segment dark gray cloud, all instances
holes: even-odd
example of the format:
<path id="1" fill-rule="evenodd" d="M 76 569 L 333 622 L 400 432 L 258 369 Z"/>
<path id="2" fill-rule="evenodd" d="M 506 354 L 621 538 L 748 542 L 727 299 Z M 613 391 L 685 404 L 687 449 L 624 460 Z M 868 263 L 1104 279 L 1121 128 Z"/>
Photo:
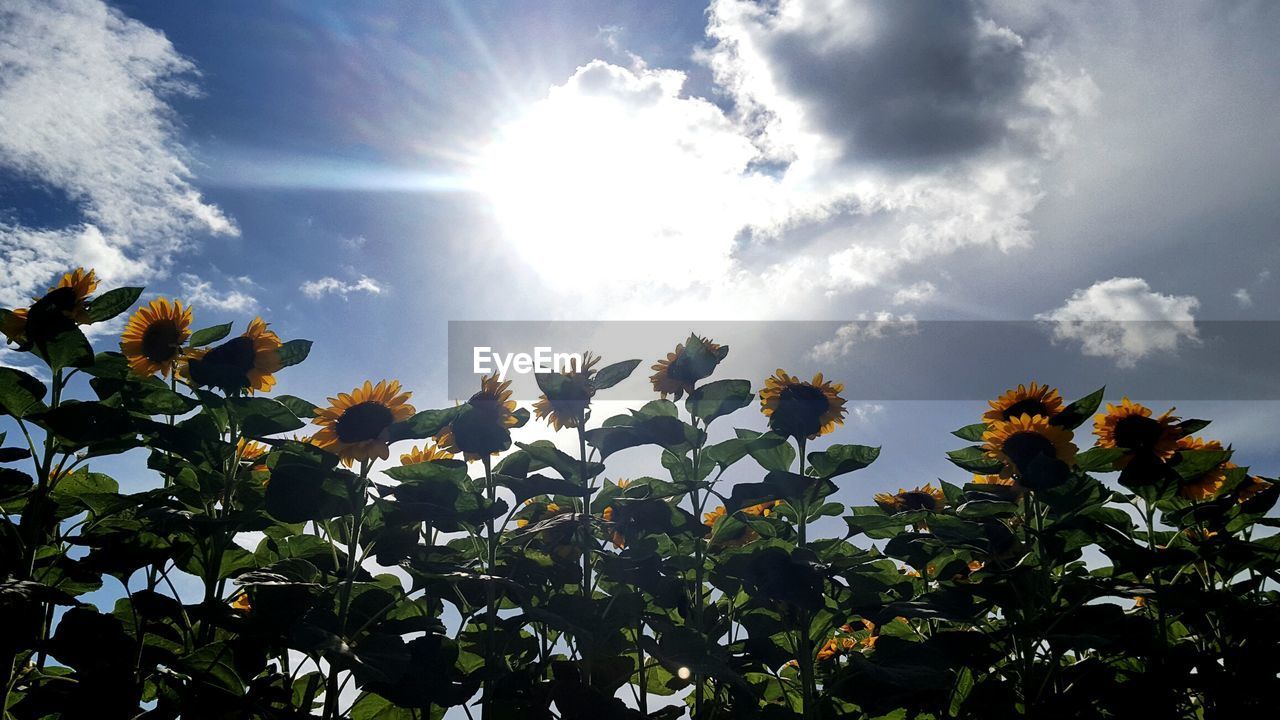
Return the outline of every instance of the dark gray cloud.
<path id="1" fill-rule="evenodd" d="M 845 157 L 850 160 L 913 164 L 934 162 L 981 151 L 1002 144 L 1010 137 L 1010 119 L 1026 112 L 1021 98 L 1032 80 L 1026 48 L 1018 37 L 982 20 L 975 3 L 952 0 L 899 0 L 892 2 L 850 1 L 837 11 L 845 19 L 832 23 L 816 12 L 808 23 L 780 24 L 765 37 L 762 47 L 772 64 L 775 76 L 825 135 L 842 143 Z"/>

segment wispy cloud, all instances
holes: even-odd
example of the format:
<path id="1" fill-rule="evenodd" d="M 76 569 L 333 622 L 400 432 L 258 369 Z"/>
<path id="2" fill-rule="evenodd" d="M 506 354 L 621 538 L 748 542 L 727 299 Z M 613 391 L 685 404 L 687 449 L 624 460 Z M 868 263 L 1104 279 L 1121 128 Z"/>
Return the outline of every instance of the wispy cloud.
<path id="1" fill-rule="evenodd" d="M 258 300 L 248 292 L 255 284 L 249 277 L 231 278 L 228 282 L 230 286 L 222 290 L 215 288 L 212 282 L 190 273 L 184 273 L 179 276 L 183 297 L 192 305 L 208 307 L 230 312 L 247 312 L 257 307 Z"/>
<path id="2" fill-rule="evenodd" d="M 1247 288 L 1239 288 L 1233 293 L 1233 297 L 1241 308 L 1248 308 L 1253 306 L 1253 299 L 1251 294 Z"/>
<path id="3" fill-rule="evenodd" d="M 0 13 L 0 99 L 4 130 L 0 134 L 0 164 L 21 176 L 61 190 L 80 212 L 82 220 L 61 228 L 35 228 L 0 219 L 0 258 L 8 271 L 0 281 L 0 305 L 16 305 L 70 265 L 93 265 L 107 283 L 141 280 L 168 269 L 172 255 L 202 233 L 237 235 L 236 225 L 219 208 L 206 202 L 195 188 L 168 97 L 197 95 L 195 65 L 178 53 L 163 34 L 129 18 L 98 0 L 12 1 Z"/>
<path id="4" fill-rule="evenodd" d="M 378 281 L 363 275 L 357 280 L 350 282 L 343 281 L 330 276 L 326 276 L 319 279 L 305 282 L 300 287 L 301 292 L 311 299 L 318 299 L 328 294 L 338 295 L 346 299 L 351 293 L 364 293 L 374 295 L 381 294 L 384 288 Z"/>
<path id="5" fill-rule="evenodd" d="M 922 304 L 930 300 L 936 295 L 937 289 L 931 282 L 923 281 L 898 289 L 894 294 L 892 299 L 893 305 L 903 305 Z"/>
<path id="6" fill-rule="evenodd" d="M 862 313 L 857 321 L 844 324 L 838 328 L 831 339 L 818 344 L 810 351 L 810 357 L 816 360 L 828 362 L 849 354 L 856 345 L 869 341 L 887 337 L 911 335 L 919 332 L 918 322 L 911 314 L 897 315 L 884 311 L 874 313 Z"/>

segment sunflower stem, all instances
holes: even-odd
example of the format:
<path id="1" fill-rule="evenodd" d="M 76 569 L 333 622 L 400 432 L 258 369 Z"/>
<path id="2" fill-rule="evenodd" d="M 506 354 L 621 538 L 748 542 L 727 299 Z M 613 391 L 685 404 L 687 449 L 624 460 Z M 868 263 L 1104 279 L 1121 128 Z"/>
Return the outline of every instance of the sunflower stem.
<path id="1" fill-rule="evenodd" d="M 490 717 L 490 706 L 493 676 L 495 671 L 494 632 L 497 619 L 496 594 L 493 582 L 490 580 L 486 582 L 485 657 L 482 703 L 482 717 Z M 486 571 L 490 576 L 495 574 L 497 548 L 497 540 L 494 519 L 491 514 L 486 520 L 487 536 L 487 556 Z M 491 508 L 496 501 L 496 488 L 493 482 L 490 456 L 486 454 L 482 459 L 486 482 L 486 496 Z"/>
<path id="2" fill-rule="evenodd" d="M 810 632 L 810 619 L 808 609 L 799 608 L 799 626 L 798 643 L 800 651 L 800 663 L 803 697 L 803 716 L 808 720 L 817 716 L 815 704 L 816 688 L 814 677 L 814 654 Z M 798 523 L 798 548 L 807 548 L 807 530 L 808 518 L 807 503 L 801 497 L 796 509 L 799 514 Z M 799 475 L 804 476 L 806 471 L 805 456 L 807 438 L 800 436 L 796 438 L 799 458 Z"/>
<path id="3" fill-rule="evenodd" d="M 360 536 L 362 531 L 365 509 L 367 503 L 366 486 L 371 461 L 363 460 L 360 467 L 359 481 L 350 495 L 352 514 L 351 529 L 348 537 L 345 576 L 340 590 L 338 620 L 338 635 L 345 640 L 352 590 L 356 573 L 359 566 L 358 557 Z M 325 698 L 324 718 L 333 719 L 339 717 L 339 704 L 340 687 L 337 670 L 330 661 Z"/>
<path id="4" fill-rule="evenodd" d="M 589 604 L 593 596 L 592 587 L 592 555 L 593 535 L 590 523 L 590 482 L 588 474 L 587 448 L 585 434 L 585 417 L 578 417 L 577 429 L 579 448 L 579 464 L 580 482 L 582 493 L 582 526 L 581 530 L 582 544 L 582 594 Z M 588 641 L 582 649 L 582 672 L 587 685 L 591 685 L 593 648 Z"/>

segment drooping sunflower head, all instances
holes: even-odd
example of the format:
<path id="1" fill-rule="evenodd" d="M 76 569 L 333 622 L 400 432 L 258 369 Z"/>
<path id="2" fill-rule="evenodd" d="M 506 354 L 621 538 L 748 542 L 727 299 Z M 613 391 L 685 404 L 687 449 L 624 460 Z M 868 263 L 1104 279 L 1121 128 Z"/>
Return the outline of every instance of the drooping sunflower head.
<path id="1" fill-rule="evenodd" d="M 28 308 L 18 308 L 10 311 L 4 311 L 0 316 L 0 334 L 3 334 L 7 341 L 21 346 L 25 342 Z"/>
<path id="2" fill-rule="evenodd" d="M 670 394 L 678 401 L 684 394 L 692 392 L 697 382 L 711 375 L 719 363 L 727 356 L 729 348 L 692 333 L 685 343 L 678 344 L 674 350 L 658 361 L 650 368 L 656 372 L 649 377 L 654 390 L 665 400 Z"/>
<path id="3" fill-rule="evenodd" d="M 583 353 L 581 365 L 575 369 L 538 377 L 538 381 L 544 392 L 534 404 L 534 414 L 540 419 L 545 419 L 556 431 L 566 428 L 576 428 L 583 422 L 595 391 L 592 381 L 595 366 L 601 358 L 588 351 Z"/>
<path id="4" fill-rule="evenodd" d="M 845 399 L 838 394 L 844 390 L 843 384 L 825 381 L 821 373 L 816 374 L 810 382 L 804 382 L 779 368 L 774 375 L 767 379 L 759 394 L 762 413 L 767 417 L 770 429 L 787 437 L 814 439 L 833 431 L 836 425 L 843 424 L 845 413 Z"/>
<path id="5" fill-rule="evenodd" d="M 98 283 L 95 271 L 79 268 L 67 273 L 42 297 L 33 297 L 31 307 L 6 311 L 0 321 L 0 330 L 8 341 L 18 344 L 24 350 L 33 345 L 52 340 L 70 326 L 88 324 L 92 322 L 89 312 L 89 296 L 96 290 Z"/>
<path id="6" fill-rule="evenodd" d="M 987 456 L 999 460 L 1003 463 L 1002 477 L 1019 477 L 1024 484 L 1034 488 L 1030 475 L 1038 460 L 1058 461 L 1068 466 L 1074 465 L 1077 451 L 1071 431 L 1051 424 L 1048 417 L 1026 414 L 1004 421 L 997 421 L 983 434 L 984 450 Z"/>
<path id="7" fill-rule="evenodd" d="M 727 513 L 725 506 L 717 506 L 714 510 L 704 513 L 703 524 L 709 527 L 713 527 L 720 518 L 724 517 Z"/>
<path id="8" fill-rule="evenodd" d="M 901 489 L 896 493 L 879 493 L 874 496 L 874 500 L 879 507 L 888 512 L 904 512 L 922 510 L 933 512 L 938 512 L 946 507 L 946 498 L 941 488 L 934 488 L 929 482 L 925 485 L 911 490 Z"/>
<path id="9" fill-rule="evenodd" d="M 348 468 L 356 461 L 364 462 L 389 457 L 389 430 L 393 423 L 405 420 L 414 414 L 415 408 L 407 402 L 412 393 L 403 391 L 399 382 L 383 380 L 375 386 L 369 381 L 347 393 L 329 398 L 330 407 L 316 409 L 316 424 L 321 426 L 312 439 L 312 444 L 338 455 Z"/>
<path id="10" fill-rule="evenodd" d="M 244 390 L 250 393 L 268 391 L 277 383 L 274 374 L 284 366 L 279 352 L 283 344 L 277 334 L 269 329 L 268 324 L 258 317 L 251 322 L 245 333 L 211 349 L 199 349 L 188 351 L 181 373 L 197 386 L 217 387 L 228 394 Z"/>
<path id="11" fill-rule="evenodd" d="M 237 441 L 236 456 L 241 462 L 248 462 L 259 459 L 267 453 L 269 449 L 266 445 L 242 437 Z"/>
<path id="12" fill-rule="evenodd" d="M 1199 502 L 1211 499 L 1219 493 L 1228 481 L 1228 471 L 1237 467 L 1233 462 L 1224 461 L 1190 481 L 1181 483 L 1179 487 L 1179 494 L 1184 498 Z M 1224 451 L 1223 445 L 1217 440 L 1190 436 L 1178 437 L 1175 444 L 1177 452 L 1188 451 Z"/>
<path id="13" fill-rule="evenodd" d="M 481 389 L 468 400 L 463 413 L 436 436 L 437 444 L 451 453 L 463 455 L 468 462 L 478 461 L 487 456 L 500 453 L 510 445 L 510 429 L 520 424 L 521 420 L 516 414 L 517 403 L 511 399 L 510 381 L 500 381 L 495 373 L 481 379 Z"/>
<path id="14" fill-rule="evenodd" d="M 74 270 L 63 275 L 59 282 L 53 287 L 45 297 L 59 296 L 58 304 L 65 314 L 79 324 L 87 324 L 91 322 L 88 311 L 88 299 L 97 289 L 99 282 L 93 269 L 86 270 L 79 266 Z"/>
<path id="15" fill-rule="evenodd" d="M 1152 410 L 1125 397 L 1119 405 L 1108 404 L 1106 413 L 1095 416 L 1094 433 L 1098 438 L 1098 446 L 1106 448 L 1118 448 L 1134 453 L 1149 454 L 1167 460 L 1177 451 L 1177 441 L 1182 432 L 1173 424 L 1179 419 L 1172 415 L 1172 408 L 1158 418 L 1152 418 Z"/>
<path id="16" fill-rule="evenodd" d="M 996 399 L 988 402 L 990 409 L 983 416 L 983 421 L 989 423 L 1008 420 L 1026 414 L 1034 416 L 1039 415 L 1050 418 L 1060 413 L 1064 407 L 1063 399 L 1055 388 L 1033 382 L 1029 386 L 1021 384 L 1016 389 L 1011 389 Z"/>
<path id="17" fill-rule="evenodd" d="M 417 445 L 413 446 L 409 452 L 401 455 L 400 460 L 402 466 L 422 463 L 439 460 L 448 460 L 453 459 L 454 454 L 432 442 L 424 445 L 421 449 Z"/>
<path id="18" fill-rule="evenodd" d="M 190 307 L 184 308 L 181 302 L 158 298 L 135 312 L 128 321 L 121 336 L 120 348 L 134 373 L 146 376 L 159 373 L 166 377 L 173 371 L 182 353 L 183 345 L 191 336 L 192 311 Z"/>

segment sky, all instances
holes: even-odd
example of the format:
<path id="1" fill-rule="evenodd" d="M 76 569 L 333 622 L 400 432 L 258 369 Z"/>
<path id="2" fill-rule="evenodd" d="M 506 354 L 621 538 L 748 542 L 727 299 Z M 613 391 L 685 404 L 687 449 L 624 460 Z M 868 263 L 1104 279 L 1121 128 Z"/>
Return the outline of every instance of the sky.
<path id="1" fill-rule="evenodd" d="M 447 323 L 462 320 L 664 320 L 673 333 L 644 366 L 710 320 L 833 320 L 828 334 L 765 347 L 791 372 L 855 381 L 867 347 L 925 321 L 1037 320 L 1066 358 L 1108 363 L 1120 381 L 1211 343 L 1214 321 L 1279 321 L 1280 133 L 1280 5 L 1270 2 L 1193 2 L 752 0 L 595 2 L 331 2 L 11 0 L 0 9 L 0 307 L 23 304 L 71 266 L 94 266 L 108 286 L 128 283 L 193 303 L 199 327 L 261 315 L 284 337 L 316 341 L 310 360 L 281 374 L 278 390 L 319 401 L 368 379 L 400 378 L 421 408 L 445 405 Z M 979 418 L 983 402 L 860 400 L 832 441 L 884 445 L 882 459 L 839 497 L 865 505 L 873 492 L 936 480 L 965 481 L 942 454 L 961 443 L 945 433 Z M 1280 460 L 1277 402 L 1180 401 L 1172 387 L 1166 399 L 1184 415 L 1218 418 L 1211 434 L 1237 446 L 1239 462 L 1273 477 Z M 741 349 L 723 369 L 755 368 L 760 336 L 714 338 Z M 620 474 L 655 473 L 638 450 L 619 454 Z M 1146 320 L 1100 337 L 1081 332 L 1082 322 Z M 98 348 L 112 349 L 120 323 L 95 332 Z M 752 408 L 723 423 L 761 427 Z M 1070 400 L 1095 388 L 1063 387 Z"/>

